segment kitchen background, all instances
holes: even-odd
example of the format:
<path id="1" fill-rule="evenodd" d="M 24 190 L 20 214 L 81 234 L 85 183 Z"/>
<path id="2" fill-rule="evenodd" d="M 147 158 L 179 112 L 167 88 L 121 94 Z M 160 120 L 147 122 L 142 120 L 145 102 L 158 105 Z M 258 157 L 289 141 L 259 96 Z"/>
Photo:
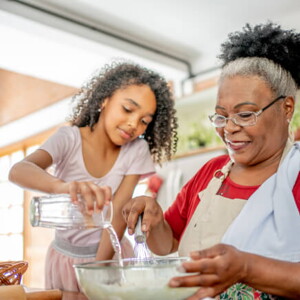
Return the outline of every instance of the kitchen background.
<path id="1" fill-rule="evenodd" d="M 0 0 L 0 178 L 0 261 L 13 260 L 25 260 L 29 262 L 29 268 L 24 277 L 24 283 L 32 287 L 43 287 L 44 260 L 47 248 L 53 237 L 53 230 L 31 227 L 29 221 L 29 204 L 34 192 L 24 190 L 7 182 L 7 174 L 12 164 L 31 152 L 60 126 L 65 123 L 65 118 L 70 110 L 70 100 L 72 96 L 82 84 L 98 68 L 114 59 L 129 59 L 156 70 L 166 77 L 175 95 L 179 121 L 179 140 L 178 151 L 173 160 L 156 169 L 162 184 L 158 193 L 158 200 L 165 209 L 171 204 L 180 188 L 209 158 L 225 151 L 210 125 L 207 117 L 213 110 L 214 100 L 216 96 L 216 84 L 219 72 L 219 63 L 216 58 L 220 45 L 226 38 L 228 33 L 242 28 L 246 23 L 255 24 L 270 20 L 278 23 L 287 28 L 293 28 L 300 32 L 300 4 L 299 0 L 157 0 L 113 0 L 107 1 L 89 0 Z M 293 131 L 300 127 L 300 114 L 296 113 L 293 123 Z M 143 181 L 135 192 L 140 193 L 147 189 L 147 182 Z"/>

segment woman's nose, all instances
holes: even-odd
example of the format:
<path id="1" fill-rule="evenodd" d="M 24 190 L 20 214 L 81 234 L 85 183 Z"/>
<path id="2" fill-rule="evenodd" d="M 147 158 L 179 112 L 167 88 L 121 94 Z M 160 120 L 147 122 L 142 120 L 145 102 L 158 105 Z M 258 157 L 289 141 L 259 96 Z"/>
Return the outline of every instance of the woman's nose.
<path id="1" fill-rule="evenodd" d="M 237 125 L 232 118 L 229 118 L 225 121 L 227 121 L 224 127 L 224 131 L 227 132 L 232 132 L 240 130 L 241 126 Z"/>

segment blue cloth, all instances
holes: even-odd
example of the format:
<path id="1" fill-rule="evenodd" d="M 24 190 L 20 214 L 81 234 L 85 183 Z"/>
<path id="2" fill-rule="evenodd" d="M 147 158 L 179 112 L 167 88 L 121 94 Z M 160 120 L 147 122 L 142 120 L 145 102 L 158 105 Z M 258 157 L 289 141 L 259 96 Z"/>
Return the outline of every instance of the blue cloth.
<path id="1" fill-rule="evenodd" d="M 295 143 L 280 165 L 277 172 L 261 185 L 257 191 L 250 197 L 241 212 L 228 229 L 224 235 L 221 242 L 232 245 L 243 251 L 249 252 L 277 259 L 294 262 L 300 262 L 300 216 L 293 194 L 293 188 L 299 173 L 300 167 L 300 143 Z"/>

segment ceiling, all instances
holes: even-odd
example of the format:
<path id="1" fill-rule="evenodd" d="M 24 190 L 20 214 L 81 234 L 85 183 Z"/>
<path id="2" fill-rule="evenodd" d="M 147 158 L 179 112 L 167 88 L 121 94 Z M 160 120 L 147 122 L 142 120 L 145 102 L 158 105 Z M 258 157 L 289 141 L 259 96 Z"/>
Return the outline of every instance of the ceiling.
<path id="1" fill-rule="evenodd" d="M 185 78 L 218 67 L 219 63 L 216 58 L 220 45 L 226 38 L 229 32 L 240 30 L 246 23 L 255 24 L 270 20 L 278 23 L 287 28 L 293 28 L 300 31 L 300 0 L 150 0 L 111 0 L 107 1 L 95 0 L 0 0 L 0 22 L 1 46 L 0 67 L 69 85 L 79 87 L 98 67 L 115 58 L 123 58 L 135 60 L 160 71 L 172 80 Z"/>

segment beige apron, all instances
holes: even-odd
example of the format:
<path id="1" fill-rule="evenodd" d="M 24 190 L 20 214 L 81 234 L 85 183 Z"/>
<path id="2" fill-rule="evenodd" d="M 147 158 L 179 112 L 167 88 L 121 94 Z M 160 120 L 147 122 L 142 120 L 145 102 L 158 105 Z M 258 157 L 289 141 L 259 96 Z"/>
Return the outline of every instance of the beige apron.
<path id="1" fill-rule="evenodd" d="M 232 199 L 226 198 L 221 195 L 217 195 L 217 193 L 228 174 L 232 164 L 230 160 L 220 171 L 224 174 L 219 178 L 214 176 L 209 183 L 206 189 L 202 191 L 198 194 L 201 200 L 185 230 L 179 244 L 178 254 L 181 256 L 188 256 L 191 251 L 204 249 L 221 242 L 222 237 L 229 226 L 239 213 L 245 204 L 247 200 L 239 199 Z"/>
<path id="2" fill-rule="evenodd" d="M 229 161 L 220 171 L 224 174 L 218 179 L 215 175 L 209 183 L 206 189 L 199 193 L 200 202 L 197 207 L 193 215 L 184 232 L 179 244 L 178 253 L 181 256 L 188 256 L 191 251 L 199 250 L 207 248 L 221 242 L 223 236 L 233 221 L 239 214 L 245 204 L 246 204 L 247 200 L 241 199 L 232 199 L 226 198 L 221 195 L 217 195 L 217 193 L 228 174 L 232 165 L 232 161 Z M 292 146 L 293 141 L 288 140 L 281 159 L 281 163 L 283 159 Z"/>

